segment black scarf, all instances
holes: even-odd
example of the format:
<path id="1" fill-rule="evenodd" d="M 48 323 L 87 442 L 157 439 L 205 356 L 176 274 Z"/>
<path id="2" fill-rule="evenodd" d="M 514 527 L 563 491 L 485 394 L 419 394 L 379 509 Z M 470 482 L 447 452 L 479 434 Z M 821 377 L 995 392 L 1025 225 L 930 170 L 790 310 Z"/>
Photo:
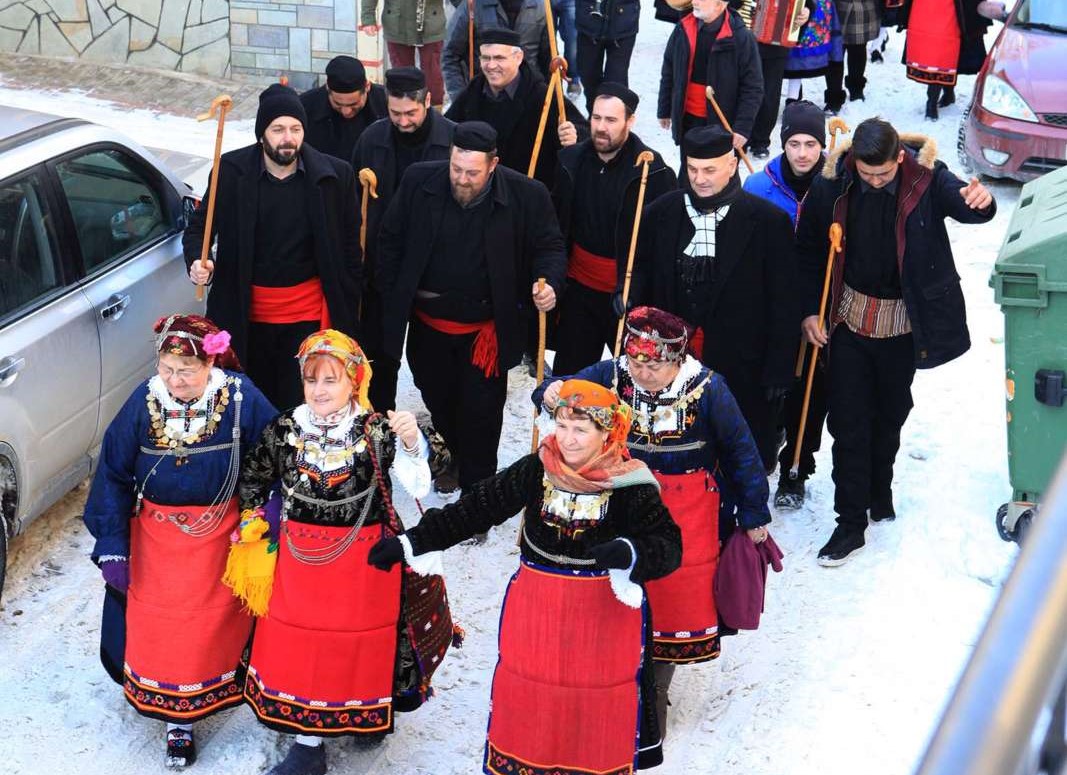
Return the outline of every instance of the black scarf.
<path id="1" fill-rule="evenodd" d="M 783 155 L 781 167 L 781 171 L 784 183 L 794 192 L 799 202 L 804 198 L 816 176 L 822 171 L 825 161 L 825 157 L 820 156 L 814 167 L 808 172 L 799 176 L 795 174 L 787 159 Z"/>
<path id="2" fill-rule="evenodd" d="M 687 175 L 685 179 L 685 188 L 688 197 L 694 208 L 703 212 L 709 212 L 733 203 L 742 193 L 740 178 L 736 171 L 721 191 L 708 197 L 700 197 L 693 191 Z"/>

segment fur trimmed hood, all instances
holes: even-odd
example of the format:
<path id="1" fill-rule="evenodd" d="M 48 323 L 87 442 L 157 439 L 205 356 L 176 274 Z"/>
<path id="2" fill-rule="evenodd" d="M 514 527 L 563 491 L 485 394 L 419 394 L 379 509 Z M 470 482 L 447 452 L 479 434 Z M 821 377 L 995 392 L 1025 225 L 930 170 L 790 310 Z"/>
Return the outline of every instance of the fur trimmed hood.
<path id="1" fill-rule="evenodd" d="M 917 133 L 900 133 L 900 141 L 907 149 L 914 150 L 916 159 L 919 165 L 932 170 L 937 159 L 937 144 L 935 139 L 928 135 Z M 837 145 L 833 151 L 829 153 L 821 174 L 825 178 L 831 180 L 837 179 L 844 156 L 851 148 L 852 140 L 848 139 Z"/>

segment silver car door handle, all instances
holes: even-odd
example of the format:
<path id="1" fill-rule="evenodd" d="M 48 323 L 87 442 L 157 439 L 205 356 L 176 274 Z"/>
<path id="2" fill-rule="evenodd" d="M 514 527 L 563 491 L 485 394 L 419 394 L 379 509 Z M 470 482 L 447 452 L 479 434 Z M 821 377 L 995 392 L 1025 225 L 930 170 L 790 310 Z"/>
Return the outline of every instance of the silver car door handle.
<path id="1" fill-rule="evenodd" d="M 101 317 L 106 320 L 119 319 L 130 302 L 130 296 L 127 294 L 114 294 L 108 298 L 107 305 L 102 308 L 100 312 Z"/>
<path id="2" fill-rule="evenodd" d="M 25 359 L 21 357 L 9 357 L 11 356 L 0 359 L 0 387 L 5 387 L 13 382 L 18 373 L 25 364 Z"/>

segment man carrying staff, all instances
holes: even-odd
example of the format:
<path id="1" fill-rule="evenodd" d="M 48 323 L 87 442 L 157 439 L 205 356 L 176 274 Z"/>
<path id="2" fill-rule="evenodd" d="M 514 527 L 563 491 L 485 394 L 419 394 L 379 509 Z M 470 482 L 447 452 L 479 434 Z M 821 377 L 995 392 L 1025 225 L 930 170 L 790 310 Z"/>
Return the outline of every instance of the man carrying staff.
<path id="1" fill-rule="evenodd" d="M 529 63 L 524 61 L 519 35 L 511 29 L 487 29 L 481 36 L 479 50 L 483 71 L 456 97 L 445 115 L 454 121 L 483 121 L 493 127 L 497 133 L 500 164 L 524 174 L 528 171 L 548 88 L 535 73 Z M 558 152 L 561 148 L 574 145 L 587 134 L 588 124 L 574 105 L 565 99 L 565 120 L 560 124 L 557 100 L 552 99 L 534 174 L 535 178 L 551 189 L 554 183 Z"/>
<path id="2" fill-rule="evenodd" d="M 833 438 L 833 475 L 838 526 L 816 557 L 821 566 L 839 566 L 864 546 L 867 523 L 896 519 L 892 495 L 893 464 L 899 447 L 901 429 L 912 407 L 911 386 L 916 369 L 934 368 L 963 354 L 970 347 L 964 299 L 943 220 L 948 216 L 962 223 L 986 223 L 994 217 L 997 205 L 990 192 L 975 179 L 966 185 L 936 158 L 936 144 L 920 134 L 901 137 L 889 122 L 873 117 L 856 126 L 852 143 L 839 146 L 810 190 L 797 228 L 804 334 L 810 343 L 827 348 L 828 427 Z M 818 315 L 830 244 L 829 227 L 834 222 L 844 228 L 843 251 L 834 261 L 828 307 L 829 330 Z"/>
<path id="3" fill-rule="evenodd" d="M 317 150 L 343 160 L 349 160 L 358 139 L 369 126 L 386 115 L 386 96 L 383 87 L 368 82 L 363 64 L 356 58 L 342 55 L 332 59 L 325 68 L 326 84 L 303 93 L 300 98 L 308 117 L 305 140 Z"/>
<path id="4" fill-rule="evenodd" d="M 563 286 L 566 266 L 563 242 L 548 191 L 541 184 L 498 164 L 496 131 L 481 121 L 457 125 L 448 162 L 419 162 L 408 169 L 383 220 L 378 237 L 377 278 L 384 305 L 384 351 L 399 360 L 407 330 L 407 358 L 415 382 L 439 432 L 444 437 L 458 465 L 458 472 L 437 479 L 438 489 L 446 491 L 456 483 L 466 492 L 478 481 L 495 473 L 507 386 L 507 370 L 520 362 L 530 314 L 552 309 Z M 545 286 L 539 289 L 538 278 L 546 278 Z"/>
<path id="5" fill-rule="evenodd" d="M 324 154 L 304 143 L 305 111 L 295 90 L 275 83 L 261 93 L 255 125 L 256 143 L 220 156 L 215 203 L 205 197 L 183 235 L 183 249 L 192 282 L 212 285 L 207 302 L 207 317 L 232 334 L 232 345 L 249 376 L 276 407 L 289 408 L 301 403 L 303 391 L 299 376 L 278 366 L 288 362 L 304 338 L 327 325 L 354 334 L 360 293 L 361 266 L 358 205 L 354 173 L 348 163 Z M 214 207 L 211 239 L 217 238 L 216 261 L 200 262 L 207 211 Z"/>
<path id="6" fill-rule="evenodd" d="M 377 198 L 368 199 L 361 324 L 362 346 L 375 366 L 375 378 L 370 387 L 371 405 L 380 413 L 394 408 L 400 362 L 386 355 L 382 347 L 382 303 L 375 277 L 377 235 L 381 221 L 407 168 L 416 162 L 446 160 L 449 155 L 455 124 L 429 107 L 431 98 L 425 74 L 414 66 L 389 69 L 385 75 L 388 118 L 377 121 L 360 138 L 352 157 L 352 164 L 357 173 L 367 167 L 375 174 Z"/>
<path id="7" fill-rule="evenodd" d="M 637 162 L 639 154 L 647 150 L 654 156 L 649 165 L 645 201 L 650 202 L 678 186 L 673 171 L 632 132 L 639 100 L 638 95 L 617 82 L 603 81 L 592 103 L 591 138 L 561 151 L 553 196 L 562 231 L 569 246 L 568 287 L 560 305 L 556 356 L 553 368 L 558 374 L 571 374 L 600 360 L 605 345 L 611 348 L 615 341 L 620 310 L 612 308 L 615 291 L 622 286 L 631 242 L 642 169 Z"/>
<path id="8" fill-rule="evenodd" d="M 703 363 L 724 376 L 749 425 L 767 471 L 774 468 L 777 450 L 776 406 L 791 385 L 798 345 L 796 303 L 796 264 L 790 219 L 779 208 L 742 190 L 737 172 L 738 161 L 730 134 L 715 125 L 689 130 L 682 145 L 686 158 L 686 189 L 666 194 L 647 207 L 642 219 L 655 227 L 641 230 L 632 291 L 635 303 L 652 305 L 681 317 L 694 328 L 693 350 Z"/>

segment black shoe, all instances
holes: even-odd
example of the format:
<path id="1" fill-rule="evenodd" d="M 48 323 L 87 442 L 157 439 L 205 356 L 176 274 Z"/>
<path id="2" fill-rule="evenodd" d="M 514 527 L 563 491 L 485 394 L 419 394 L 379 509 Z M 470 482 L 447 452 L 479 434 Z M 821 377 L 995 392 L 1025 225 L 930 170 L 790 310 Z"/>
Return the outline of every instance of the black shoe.
<path id="1" fill-rule="evenodd" d="M 932 121 L 937 121 L 939 117 L 938 108 L 938 102 L 934 99 L 928 99 L 926 104 L 925 113 L 925 119 Z"/>
<path id="2" fill-rule="evenodd" d="M 458 472 L 458 467 L 453 463 L 434 478 L 433 483 L 434 487 L 439 494 L 450 494 L 459 489 Z"/>
<path id="3" fill-rule="evenodd" d="M 167 732 L 165 767 L 172 769 L 182 769 L 191 765 L 196 761 L 197 753 L 195 742 L 191 730 L 177 729 L 172 729 Z"/>
<path id="4" fill-rule="evenodd" d="M 942 87 L 941 96 L 937 104 L 940 108 L 949 107 L 955 103 L 956 99 L 954 87 Z"/>
<path id="5" fill-rule="evenodd" d="M 871 52 L 870 57 L 870 61 L 873 63 L 884 63 L 884 58 L 881 51 L 876 48 Z"/>
<path id="6" fill-rule="evenodd" d="M 806 494 L 805 487 L 805 480 L 801 478 L 791 479 L 786 471 L 780 475 L 778 487 L 774 497 L 774 505 L 777 510 L 786 511 L 794 511 L 799 509 L 803 506 Z"/>
<path id="7" fill-rule="evenodd" d="M 895 509 L 891 497 L 888 501 L 878 502 L 872 502 L 869 512 L 871 522 L 885 522 L 892 521 L 896 519 Z"/>
<path id="8" fill-rule="evenodd" d="M 353 747 L 362 750 L 372 750 L 377 748 L 383 744 L 388 734 L 387 732 L 374 732 L 358 735 L 352 738 Z"/>
<path id="9" fill-rule="evenodd" d="M 864 89 L 868 79 L 861 77 L 857 78 L 846 78 L 846 87 L 849 93 L 849 101 L 865 101 Z"/>
<path id="10" fill-rule="evenodd" d="M 770 155 L 770 150 L 768 146 L 752 146 L 750 149 L 751 156 L 758 159 L 767 159 Z"/>
<path id="11" fill-rule="evenodd" d="M 325 745 L 310 746 L 299 743 L 294 743 L 286 756 L 282 761 L 269 771 L 268 775 L 325 775 L 327 770 L 325 749 Z"/>
<path id="12" fill-rule="evenodd" d="M 825 567 L 834 567 L 842 565 L 851 557 L 864 547 L 865 543 L 863 531 L 850 526 L 838 525 L 829 540 L 819 551 L 817 557 L 817 563 Z"/>
<path id="13" fill-rule="evenodd" d="M 842 90 L 834 91 L 828 89 L 824 91 L 824 98 L 825 102 L 824 111 L 827 115 L 838 115 L 842 108 L 847 97 L 846 93 Z"/>

